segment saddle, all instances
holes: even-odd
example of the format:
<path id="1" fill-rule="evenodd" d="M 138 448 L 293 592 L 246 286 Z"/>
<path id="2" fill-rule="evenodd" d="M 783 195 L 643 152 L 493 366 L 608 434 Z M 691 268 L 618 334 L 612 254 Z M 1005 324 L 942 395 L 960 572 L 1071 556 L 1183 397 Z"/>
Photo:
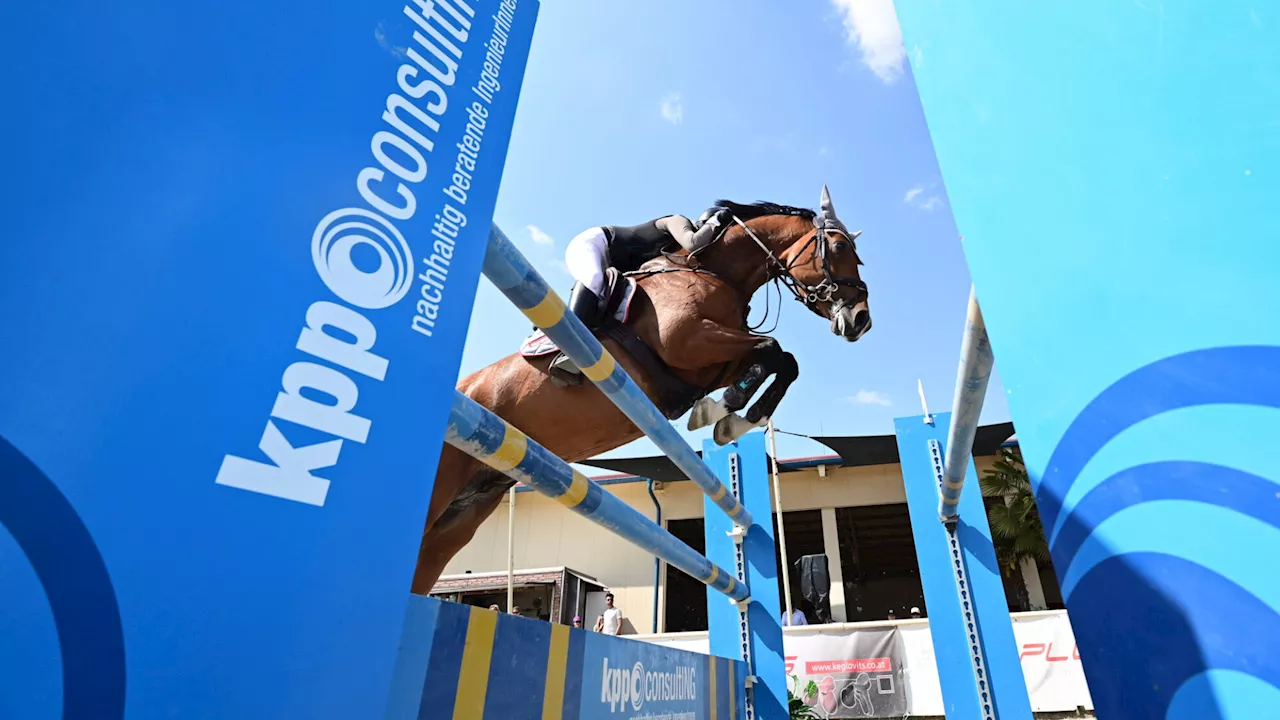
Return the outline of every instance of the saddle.
<path id="1" fill-rule="evenodd" d="M 652 348 L 639 337 L 629 324 L 632 316 L 631 309 L 644 290 L 631 278 L 609 268 L 606 274 L 606 283 L 604 319 L 590 328 L 597 337 L 603 336 L 614 340 L 640 365 L 656 385 L 657 395 L 656 404 L 668 419 L 675 420 L 682 416 L 700 399 L 706 395 L 706 391 L 681 380 Z M 547 371 L 553 383 L 561 387 L 581 386 L 585 379 L 581 372 L 542 330 L 536 329 L 520 346 L 519 354 L 528 359 L 544 358 L 555 355 Z"/>

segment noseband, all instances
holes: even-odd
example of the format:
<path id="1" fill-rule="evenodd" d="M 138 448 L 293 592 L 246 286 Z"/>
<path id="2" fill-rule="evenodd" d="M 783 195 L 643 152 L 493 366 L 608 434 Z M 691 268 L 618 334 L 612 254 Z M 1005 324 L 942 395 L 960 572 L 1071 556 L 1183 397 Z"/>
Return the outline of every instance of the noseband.
<path id="1" fill-rule="evenodd" d="M 859 278 L 833 277 L 828 256 L 830 243 L 825 235 L 829 232 L 835 233 L 850 241 L 851 246 L 854 245 L 853 239 L 844 230 L 836 228 L 827 228 L 825 221 L 815 229 L 790 264 L 783 263 L 758 237 L 742 220 L 735 216 L 732 218 L 765 253 L 771 264 L 771 276 L 787 287 L 798 300 L 811 309 L 817 304 L 825 302 L 833 302 L 835 294 L 841 287 L 852 288 L 867 293 L 867 284 Z M 820 236 L 824 239 L 818 246 L 817 251 L 825 279 L 815 285 L 808 285 L 796 278 L 792 271 L 810 245 L 816 242 Z M 822 222 L 816 217 L 815 224 Z"/>

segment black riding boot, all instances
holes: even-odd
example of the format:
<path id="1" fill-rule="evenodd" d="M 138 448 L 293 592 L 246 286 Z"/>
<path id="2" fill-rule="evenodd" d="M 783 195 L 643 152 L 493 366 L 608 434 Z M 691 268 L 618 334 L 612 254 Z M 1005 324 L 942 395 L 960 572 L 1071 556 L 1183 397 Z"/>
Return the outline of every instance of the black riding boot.
<path id="1" fill-rule="evenodd" d="M 580 283 L 576 283 L 571 293 L 569 303 L 569 310 L 590 329 L 595 329 L 602 319 L 603 302 L 595 293 Z"/>
<path id="2" fill-rule="evenodd" d="M 571 293 L 568 308 L 589 330 L 593 330 L 601 323 L 604 302 L 590 290 L 580 283 L 575 285 Z M 568 356 L 562 353 L 553 360 L 549 369 L 552 378 L 566 385 L 582 385 L 583 379 L 580 370 Z"/>

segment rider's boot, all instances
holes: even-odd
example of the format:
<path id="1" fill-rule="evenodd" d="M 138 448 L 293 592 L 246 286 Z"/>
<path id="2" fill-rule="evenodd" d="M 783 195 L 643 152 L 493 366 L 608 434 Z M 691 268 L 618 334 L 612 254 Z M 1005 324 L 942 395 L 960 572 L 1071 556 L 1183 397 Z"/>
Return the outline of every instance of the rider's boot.
<path id="1" fill-rule="evenodd" d="M 571 293 L 568 308 L 589 330 L 594 330 L 602 319 L 602 307 L 604 303 L 598 296 L 585 286 L 578 282 Z M 553 360 L 550 369 L 552 376 L 569 384 L 578 385 L 583 382 L 579 367 L 566 355 L 562 353 Z"/>

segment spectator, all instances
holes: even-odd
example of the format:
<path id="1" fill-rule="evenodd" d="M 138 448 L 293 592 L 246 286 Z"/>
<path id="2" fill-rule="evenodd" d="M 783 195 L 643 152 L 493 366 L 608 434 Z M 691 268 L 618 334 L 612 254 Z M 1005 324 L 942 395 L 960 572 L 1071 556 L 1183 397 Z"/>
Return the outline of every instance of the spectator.
<path id="1" fill-rule="evenodd" d="M 610 635 L 619 635 L 621 630 L 623 617 L 621 610 L 614 605 L 614 595 L 608 592 L 605 596 L 606 608 L 602 616 L 599 624 L 603 633 Z"/>
<path id="2" fill-rule="evenodd" d="M 583 619 L 579 616 L 575 616 L 572 620 L 572 625 L 574 628 L 581 629 L 583 628 Z"/>
<path id="3" fill-rule="evenodd" d="M 910 616 L 917 619 L 922 617 L 920 609 L 917 607 L 912 607 L 910 610 Z"/>
<path id="4" fill-rule="evenodd" d="M 788 618 L 785 607 L 782 612 L 784 626 L 802 626 L 807 625 L 807 619 L 804 613 L 797 607 L 793 607 L 790 618 Z"/>
<path id="5" fill-rule="evenodd" d="M 511 614 L 519 616 L 521 613 L 521 608 L 517 605 L 513 605 L 511 610 Z"/>
<path id="6" fill-rule="evenodd" d="M 891 608 L 888 612 L 887 617 L 888 620 L 895 620 L 897 619 L 895 610 Z"/>
<path id="7" fill-rule="evenodd" d="M 491 604 L 489 607 L 489 610 L 495 612 L 501 612 L 500 609 L 499 605 L 495 604 Z"/>

